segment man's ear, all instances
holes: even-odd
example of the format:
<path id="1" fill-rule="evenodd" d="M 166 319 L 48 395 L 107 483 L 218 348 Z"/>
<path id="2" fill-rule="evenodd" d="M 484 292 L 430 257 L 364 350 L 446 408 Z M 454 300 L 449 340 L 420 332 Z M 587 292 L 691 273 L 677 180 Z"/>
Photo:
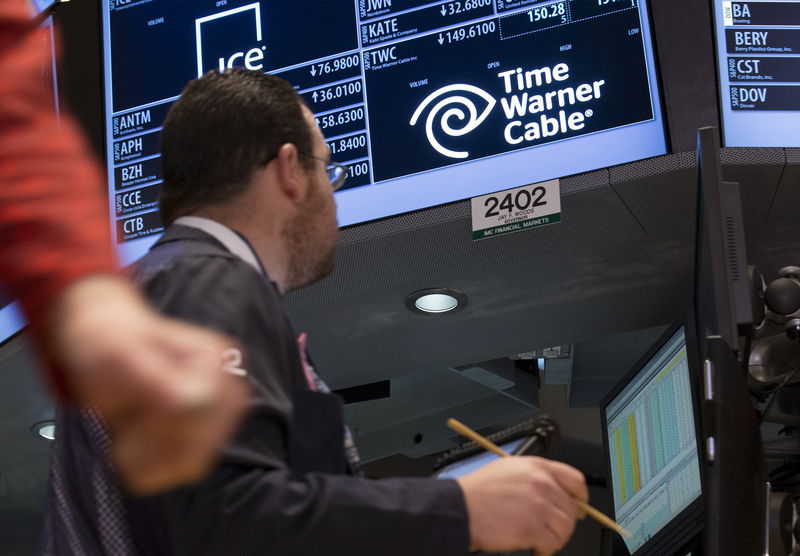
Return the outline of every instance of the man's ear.
<path id="1" fill-rule="evenodd" d="M 307 172 L 300 160 L 300 155 L 295 145 L 291 143 L 287 143 L 281 146 L 275 159 L 274 159 L 279 189 L 288 197 L 294 201 L 299 201 L 304 199 L 307 195 L 309 182 Z"/>

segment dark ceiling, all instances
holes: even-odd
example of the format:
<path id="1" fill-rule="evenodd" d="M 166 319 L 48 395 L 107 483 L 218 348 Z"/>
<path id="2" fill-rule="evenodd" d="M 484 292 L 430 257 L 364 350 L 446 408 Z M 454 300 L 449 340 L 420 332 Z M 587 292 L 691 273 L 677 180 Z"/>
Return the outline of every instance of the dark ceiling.
<path id="1" fill-rule="evenodd" d="M 311 351 L 335 388 L 347 387 L 424 370 L 445 368 L 505 357 L 545 346 L 579 342 L 667 323 L 679 317 L 691 295 L 696 172 L 693 153 L 680 153 L 562 179 L 562 223 L 479 241 L 471 241 L 469 200 L 341 230 L 336 273 L 323 281 L 287 296 L 287 305 L 298 327 L 314 332 Z M 800 261 L 800 149 L 723 149 L 724 176 L 741 183 L 750 262 L 760 267 L 767 278 L 774 278 L 780 267 Z M 466 294 L 470 302 L 462 312 L 433 316 L 416 314 L 405 309 L 405 297 L 418 289 L 449 286 Z"/>
<path id="2" fill-rule="evenodd" d="M 481 241 L 471 241 L 469 200 L 342 230 L 339 242 L 337 271 L 326 280 L 288 296 L 287 305 L 298 327 L 311 332 L 311 352 L 332 388 L 347 388 L 391 379 L 392 398 L 348 406 L 349 420 L 368 424 L 358 430 L 372 459 L 396 453 L 418 456 L 450 446 L 454 438 L 443 425 L 446 412 L 467 418 L 475 426 L 498 424 L 537 410 L 539 402 L 509 395 L 509 391 L 454 370 L 473 365 L 515 382 L 513 374 L 499 370 L 496 362 L 549 345 L 575 344 L 568 390 L 572 406 L 593 406 L 658 335 L 659 327 L 683 318 L 692 293 L 696 173 L 694 153 L 680 153 L 562 179 L 562 223 Z M 723 178 L 741 183 L 749 260 L 771 281 L 779 268 L 800 261 L 800 149 L 722 149 Z M 413 313 L 404 306 L 407 294 L 429 287 L 450 287 L 466 293 L 470 303 L 458 313 L 430 316 Z M 438 395 L 438 404 L 425 401 Z"/>

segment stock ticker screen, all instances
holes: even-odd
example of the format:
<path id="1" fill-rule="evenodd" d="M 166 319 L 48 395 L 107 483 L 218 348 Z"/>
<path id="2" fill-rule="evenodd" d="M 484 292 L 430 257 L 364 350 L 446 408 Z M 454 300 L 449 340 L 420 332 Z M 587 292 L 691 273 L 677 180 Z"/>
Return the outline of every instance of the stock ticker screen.
<path id="1" fill-rule="evenodd" d="M 689 505 L 701 495 L 701 482 L 690 373 L 684 329 L 682 327 L 638 372 L 603 410 L 606 418 L 606 432 L 616 520 L 634 536 L 624 539 L 629 550 L 632 554 L 663 529 Z"/>
<path id="2" fill-rule="evenodd" d="M 52 100 L 55 111 L 59 113 L 59 103 L 57 83 L 55 40 L 52 18 L 47 18 L 42 24 L 48 51 L 45 59 L 41 61 L 41 82 L 37 85 L 44 89 Z M 19 304 L 0 288 L 0 344 L 18 332 L 25 326 L 26 322 Z M 32 17 L 37 15 L 52 4 L 52 0 L 34 0 L 28 3 Z"/>
<path id="3" fill-rule="evenodd" d="M 110 208 L 113 232 L 124 263 L 140 257 L 163 229 L 156 208 L 160 183 L 159 132 L 165 115 L 187 81 L 211 70 L 240 66 L 281 76 L 292 84 L 311 109 L 330 146 L 333 160 L 350 165 L 350 176 L 344 190 L 336 193 L 340 226 L 345 226 L 544 180 L 664 154 L 666 146 L 646 3 L 639 0 L 472 0 L 441 1 L 407 0 L 278 0 L 255 2 L 227 0 L 103 0 Z"/>
<path id="4" fill-rule="evenodd" d="M 715 0 L 716 37 L 720 79 L 720 91 L 724 145 L 734 147 L 800 147 L 800 54 L 800 1 L 729 1 Z"/>

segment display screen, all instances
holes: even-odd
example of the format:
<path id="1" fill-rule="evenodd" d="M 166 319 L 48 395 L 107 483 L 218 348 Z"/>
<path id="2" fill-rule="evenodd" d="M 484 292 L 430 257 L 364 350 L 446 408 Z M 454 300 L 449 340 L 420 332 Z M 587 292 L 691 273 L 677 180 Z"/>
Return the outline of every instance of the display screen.
<path id="1" fill-rule="evenodd" d="M 666 526 L 692 502 L 701 496 L 701 485 L 693 402 L 684 329 L 682 327 L 641 369 L 604 409 L 607 427 L 606 432 L 609 449 L 611 480 L 616 520 L 634 535 L 624 541 L 632 554 Z"/>
<path id="2" fill-rule="evenodd" d="M 31 4 L 33 9 L 36 14 L 40 13 L 54 4 L 55 0 L 31 0 L 30 4 Z"/>
<path id="3" fill-rule="evenodd" d="M 716 36 L 720 79 L 724 145 L 734 147 L 800 147 L 800 27 L 800 1 L 732 1 L 714 0 L 715 8 Z"/>
<path id="4" fill-rule="evenodd" d="M 500 458 L 500 456 L 491 452 L 482 452 L 482 453 L 469 457 L 448 466 L 443 469 L 436 474 L 437 478 L 455 479 L 472 472 L 482 467 L 487 464 Z M 526 438 L 521 438 L 502 445 L 500 448 L 507 453 L 511 454 L 522 445 Z"/>
<path id="5" fill-rule="evenodd" d="M 168 110 L 188 80 L 210 70 L 241 66 L 282 76 L 293 84 L 315 115 L 330 146 L 333 160 L 350 165 L 350 175 L 344 189 L 337 193 L 339 224 L 344 226 L 558 177 L 663 154 L 666 148 L 646 3 L 636 0 L 461 0 L 432 2 L 423 0 L 282 0 L 254 2 L 227 0 L 103 0 L 110 208 L 114 235 L 124 262 L 138 258 L 162 230 L 156 209 L 160 180 L 159 129 Z"/>
<path id="6" fill-rule="evenodd" d="M 25 321 L 18 303 L 12 301 L 0 291 L 0 344 L 21 330 L 25 324 Z"/>
<path id="7" fill-rule="evenodd" d="M 52 18 L 47 17 L 42 26 L 47 30 L 47 37 L 49 54 L 47 59 L 42 61 L 42 79 L 40 85 L 48 91 L 48 96 L 52 95 L 54 109 L 58 112 L 59 105 L 56 82 L 56 60 L 54 44 L 54 35 L 52 23 Z M 21 311 L 21 307 L 0 290 L 0 344 L 21 330 L 25 326 L 25 321 Z M 29 3 L 32 16 L 40 13 L 52 4 L 52 0 L 48 1 L 37 0 Z"/>

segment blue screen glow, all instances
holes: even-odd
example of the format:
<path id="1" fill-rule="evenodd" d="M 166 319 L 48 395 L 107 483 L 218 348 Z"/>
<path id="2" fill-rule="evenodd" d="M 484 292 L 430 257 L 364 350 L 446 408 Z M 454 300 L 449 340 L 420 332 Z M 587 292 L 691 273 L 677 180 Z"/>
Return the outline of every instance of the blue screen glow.
<path id="1" fill-rule="evenodd" d="M 715 21 L 724 145 L 731 147 L 800 147 L 800 50 L 800 1 L 765 1 L 757 0 L 745 2 L 715 0 Z"/>
<path id="2" fill-rule="evenodd" d="M 313 113 L 329 144 L 333 160 L 351 166 L 346 187 L 337 194 L 339 224 L 345 226 L 541 181 L 664 154 L 666 146 L 647 5 L 639 0 L 476 0 L 460 1 L 386 0 L 278 1 L 154 0 L 135 2 L 103 0 L 110 211 L 114 237 L 124 263 L 137 259 L 163 230 L 156 208 L 160 180 L 159 132 L 166 113 L 187 81 L 209 70 L 241 66 L 282 76 L 293 84 Z"/>

